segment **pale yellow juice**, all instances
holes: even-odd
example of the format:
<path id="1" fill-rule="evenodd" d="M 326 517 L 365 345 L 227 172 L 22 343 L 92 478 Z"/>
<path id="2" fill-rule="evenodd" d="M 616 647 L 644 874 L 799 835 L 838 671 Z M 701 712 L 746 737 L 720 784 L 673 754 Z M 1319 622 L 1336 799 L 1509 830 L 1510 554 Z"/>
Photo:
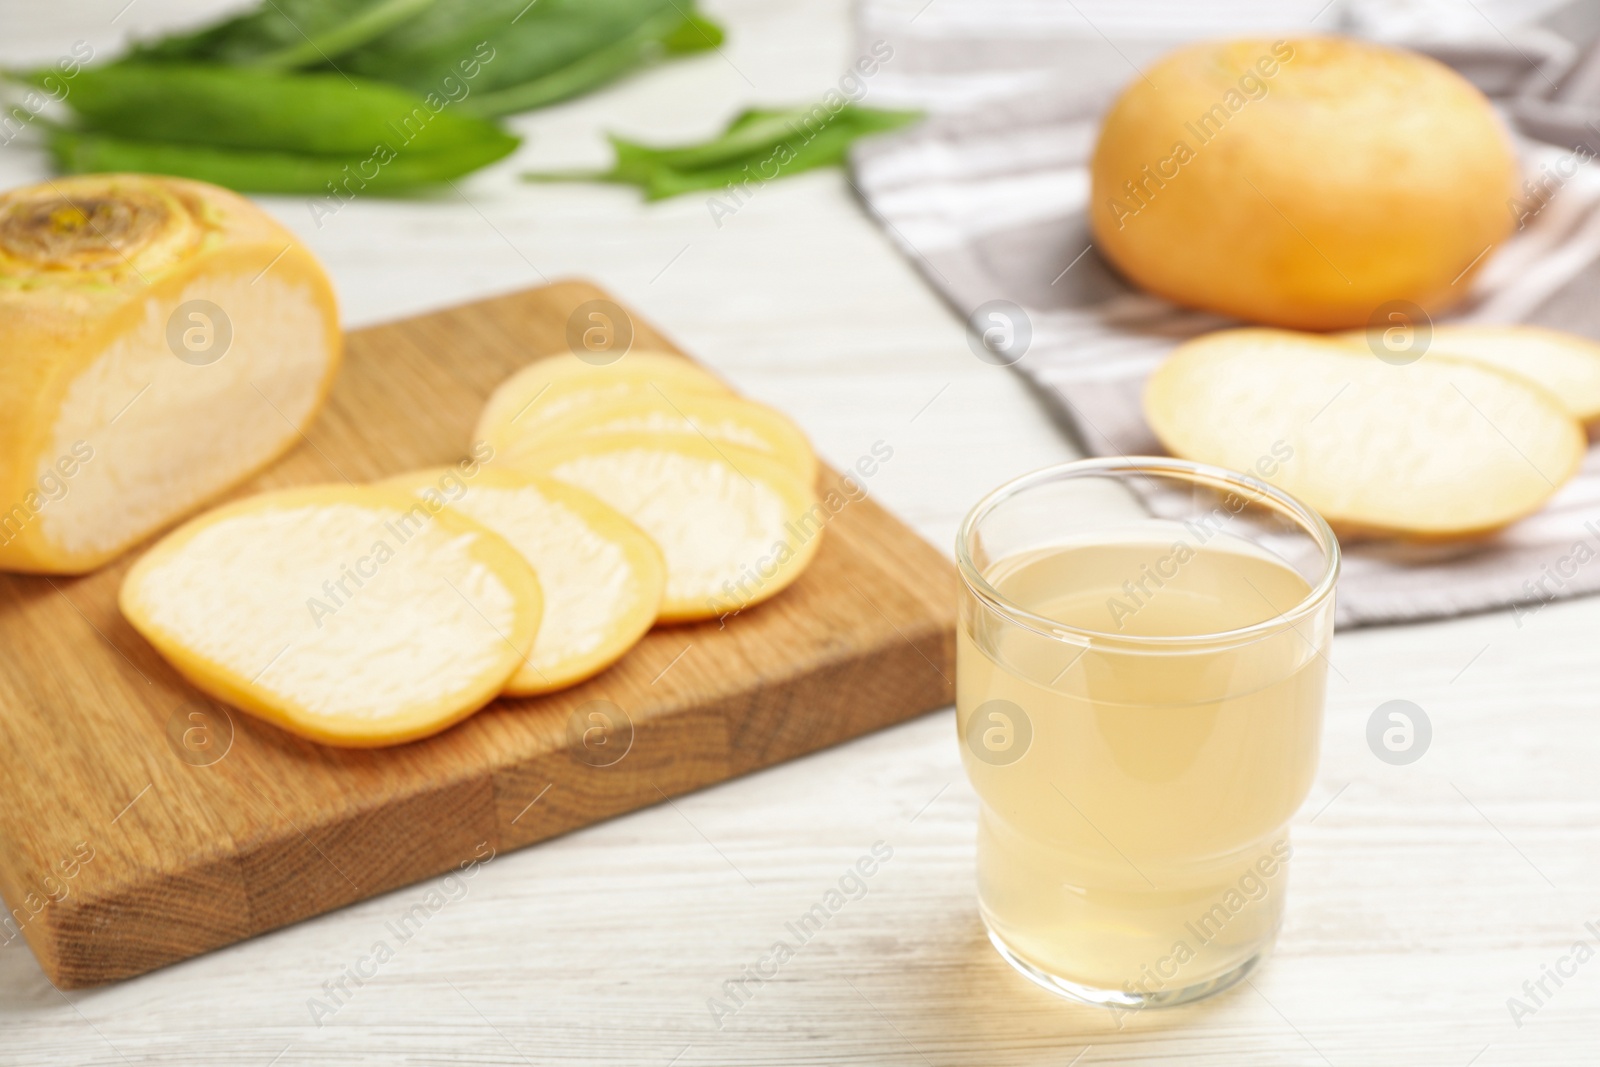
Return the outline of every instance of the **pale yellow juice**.
<path id="1" fill-rule="evenodd" d="M 1211 635 L 1264 623 L 1304 601 L 1310 586 L 1301 576 L 1262 548 L 1220 532 L 1197 547 L 1178 525 L 1151 519 L 1134 525 L 1126 540 L 1046 549 L 998 561 L 984 575 L 1005 599 L 1037 615 L 1106 636 L 1103 641 L 1039 634 L 967 603 L 958 642 L 958 715 L 966 768 L 982 801 L 976 861 L 984 920 L 1012 954 L 1042 972 L 1080 985 L 1148 998 L 1225 976 L 1269 946 L 1281 918 L 1287 881 L 1287 822 L 1307 795 L 1316 767 L 1323 704 L 1326 628 L 1279 628 L 1246 643 L 1143 644 L 1122 639 Z"/>

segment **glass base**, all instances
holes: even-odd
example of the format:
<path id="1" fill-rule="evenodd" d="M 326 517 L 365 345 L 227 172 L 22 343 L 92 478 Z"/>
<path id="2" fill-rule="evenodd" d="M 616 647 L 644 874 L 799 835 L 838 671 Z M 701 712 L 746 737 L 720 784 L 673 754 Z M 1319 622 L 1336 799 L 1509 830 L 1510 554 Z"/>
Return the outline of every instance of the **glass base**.
<path id="1" fill-rule="evenodd" d="M 1159 990 L 1152 993 L 1130 992 L 1124 989 L 1105 989 L 1084 985 L 1044 971 L 1016 954 L 985 921 L 990 941 L 997 951 L 1014 969 L 1037 985 L 1058 996 L 1082 1003 L 1111 1009 L 1120 1014 L 1154 1008 L 1177 1006 L 1199 1000 L 1230 988 L 1254 971 L 1270 952 L 1275 939 L 1270 939 L 1255 954 L 1221 975 L 1180 988 Z"/>

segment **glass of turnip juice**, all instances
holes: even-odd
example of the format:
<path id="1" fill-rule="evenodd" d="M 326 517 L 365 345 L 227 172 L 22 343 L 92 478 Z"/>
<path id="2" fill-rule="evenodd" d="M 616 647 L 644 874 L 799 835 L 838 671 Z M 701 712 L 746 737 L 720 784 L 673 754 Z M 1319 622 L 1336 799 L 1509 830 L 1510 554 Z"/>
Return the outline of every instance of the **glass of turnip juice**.
<path id="1" fill-rule="evenodd" d="M 1168 458 L 1126 457 L 1075 462 L 1035 472 L 1001 487 L 972 509 L 957 538 L 962 584 L 957 670 L 958 727 L 964 764 L 980 800 L 976 867 L 980 912 L 995 948 L 1021 973 L 1054 993 L 1123 1010 L 1182 1003 L 1219 991 L 1246 976 L 1269 952 L 1283 915 L 1291 853 L 1287 824 L 1310 790 L 1317 764 L 1339 554 L 1336 537 L 1317 513 L 1255 476 Z"/>

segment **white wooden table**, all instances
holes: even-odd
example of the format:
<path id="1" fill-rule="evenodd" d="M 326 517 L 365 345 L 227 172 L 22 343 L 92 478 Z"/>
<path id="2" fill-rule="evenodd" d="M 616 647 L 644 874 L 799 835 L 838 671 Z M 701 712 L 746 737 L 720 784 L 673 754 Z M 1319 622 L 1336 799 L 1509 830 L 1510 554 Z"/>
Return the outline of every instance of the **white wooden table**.
<path id="1" fill-rule="evenodd" d="M 136 1064 L 964 1064 L 1592 1064 L 1600 1059 L 1600 962 L 1585 961 L 1516 1026 L 1506 1003 L 1583 941 L 1599 949 L 1600 829 L 1600 599 L 1547 607 L 1517 626 L 1509 613 L 1339 636 L 1319 782 L 1296 822 L 1290 911 L 1276 954 L 1252 982 L 1203 1004 L 1126 1019 L 1056 1000 L 1014 975 L 987 946 L 972 901 L 975 800 L 961 774 L 950 711 L 521 852 L 499 856 L 320 1027 L 308 1006 L 431 886 L 423 884 L 113 987 L 61 995 L 18 941 L 0 952 L 0 1064 Z M 1017 377 L 973 358 L 954 319 L 865 218 L 837 172 L 773 184 L 718 228 L 699 196 L 644 207 L 627 189 L 519 184 L 517 170 L 604 162 L 601 127 L 664 140 L 705 134 L 745 103 L 793 101 L 821 93 L 843 71 L 850 49 L 846 0 L 709 0 L 732 30 L 725 54 L 699 57 L 516 123 L 529 139 L 517 157 L 434 202 L 358 201 L 317 229 L 304 202 L 276 198 L 267 206 L 309 241 L 336 276 L 348 322 L 358 325 L 573 274 L 597 279 L 753 394 L 794 414 L 832 463 L 847 464 L 881 437 L 895 451 L 870 490 L 938 546 L 948 546 L 964 510 L 992 484 L 1071 454 Z M 201 5 L 164 0 L 128 0 L 8 0 L 0 6 L 0 62 L 48 61 L 82 39 L 108 57 L 127 36 L 202 17 Z M 719 1029 L 707 1006 L 878 840 L 894 849 L 866 896 L 849 904 Z M 1379 703 L 1401 697 L 1423 706 L 1435 726 L 1431 750 L 1411 766 L 1386 766 L 1366 748 L 1365 722 Z M 46 173 L 37 151 L 0 147 L 0 181 L 8 188 Z"/>

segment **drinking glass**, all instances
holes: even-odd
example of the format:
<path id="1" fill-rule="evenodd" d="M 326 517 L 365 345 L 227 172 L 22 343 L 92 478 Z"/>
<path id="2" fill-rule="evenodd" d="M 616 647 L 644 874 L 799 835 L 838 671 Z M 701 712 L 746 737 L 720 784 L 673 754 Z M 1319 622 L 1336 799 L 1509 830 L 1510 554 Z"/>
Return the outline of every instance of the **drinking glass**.
<path id="1" fill-rule="evenodd" d="M 957 559 L 962 581 L 956 703 L 963 762 L 981 802 L 977 846 L 978 905 L 994 946 L 1020 973 L 1059 995 L 1124 1009 L 1183 1003 L 1222 990 L 1247 975 L 1269 952 L 1283 913 L 1290 855 L 1287 824 L 1310 790 L 1317 764 L 1339 554 L 1336 537 L 1316 512 L 1255 476 L 1166 457 L 1122 457 L 1077 461 L 1028 474 L 997 489 L 970 511 L 957 536 Z"/>

